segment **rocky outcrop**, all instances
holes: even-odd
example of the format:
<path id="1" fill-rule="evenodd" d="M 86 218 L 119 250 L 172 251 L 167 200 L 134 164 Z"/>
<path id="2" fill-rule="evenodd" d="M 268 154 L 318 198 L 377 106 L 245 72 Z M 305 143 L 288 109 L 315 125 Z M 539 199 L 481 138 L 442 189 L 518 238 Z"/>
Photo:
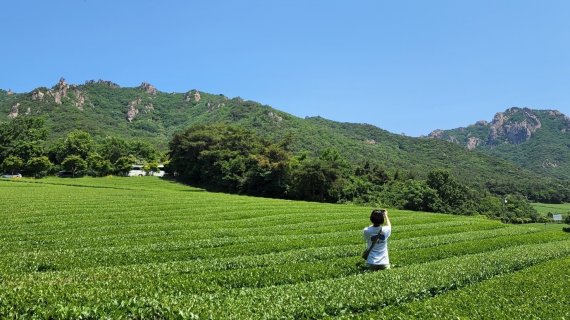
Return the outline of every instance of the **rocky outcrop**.
<path id="1" fill-rule="evenodd" d="M 130 122 L 141 112 L 148 113 L 152 111 L 154 111 L 154 104 L 150 103 L 146 105 L 142 105 L 142 98 L 138 98 L 134 100 L 130 102 L 129 101 L 128 108 L 129 108 L 126 115 L 126 119 Z"/>
<path id="2" fill-rule="evenodd" d="M 268 117 L 272 120 L 278 122 L 282 122 L 283 120 L 283 118 L 277 114 L 271 111 L 268 112 Z"/>
<path id="3" fill-rule="evenodd" d="M 62 103 L 62 99 L 66 97 L 68 92 L 69 86 L 66 82 L 64 78 L 60 78 L 59 82 L 52 88 L 53 89 L 48 91 L 48 94 L 54 98 L 54 102 L 59 105 L 63 104 Z"/>
<path id="4" fill-rule="evenodd" d="M 139 111 L 137 107 L 142 101 L 141 98 L 139 98 L 130 102 L 129 102 L 128 106 L 129 108 L 126 115 L 127 120 L 130 122 L 138 115 Z"/>
<path id="5" fill-rule="evenodd" d="M 19 109 L 20 103 L 17 103 L 11 107 L 11 111 L 8 115 L 8 116 L 10 119 L 14 119 L 14 118 L 18 117 L 19 111 Z"/>
<path id="6" fill-rule="evenodd" d="M 60 92 L 55 92 L 54 95 L 54 100 L 56 104 L 61 105 L 62 103 L 62 96 Z"/>
<path id="7" fill-rule="evenodd" d="M 365 143 L 367 144 L 374 145 L 377 143 L 374 139 L 365 139 Z"/>
<path id="8" fill-rule="evenodd" d="M 556 168 L 560 165 L 559 164 L 549 159 L 545 159 L 542 163 L 542 168 L 548 169 L 549 168 Z"/>
<path id="9" fill-rule="evenodd" d="M 138 108 L 137 110 L 134 106 L 130 106 L 129 110 L 127 112 L 127 120 L 130 122 L 135 118 L 138 113 Z"/>
<path id="10" fill-rule="evenodd" d="M 207 110 L 208 112 L 212 112 L 218 109 L 225 107 L 225 103 L 219 103 L 215 104 L 211 102 L 207 102 L 206 104 Z"/>
<path id="11" fill-rule="evenodd" d="M 440 129 L 437 129 L 433 131 L 427 136 L 430 138 L 438 139 L 442 139 L 444 134 L 444 131 Z"/>
<path id="12" fill-rule="evenodd" d="M 13 95 L 15 93 L 10 89 L 9 88 L 6 94 L 9 96 Z"/>
<path id="13" fill-rule="evenodd" d="M 104 80 L 98 79 L 100 80 L 94 81 L 96 80 L 90 80 L 85 82 L 86 85 L 95 84 L 102 84 L 111 88 L 120 88 L 120 86 L 112 81 Z"/>
<path id="14" fill-rule="evenodd" d="M 85 104 L 85 96 L 83 92 L 77 89 L 74 89 L 75 100 L 74 104 L 79 110 L 84 111 L 83 105 Z"/>
<path id="15" fill-rule="evenodd" d="M 31 113 L 31 109 L 29 106 L 26 111 L 25 115 L 30 115 Z"/>
<path id="16" fill-rule="evenodd" d="M 142 110 L 146 113 L 150 113 L 148 112 L 154 111 L 154 107 L 152 103 L 149 104 L 144 106 L 144 110 Z"/>
<path id="17" fill-rule="evenodd" d="M 145 92 L 151 95 L 155 95 L 159 92 L 158 91 L 154 86 L 149 83 L 143 81 L 139 87 L 141 89 Z"/>
<path id="18" fill-rule="evenodd" d="M 466 146 L 468 150 L 472 150 L 483 143 L 484 142 L 480 139 L 475 137 L 469 137 L 467 140 Z"/>
<path id="19" fill-rule="evenodd" d="M 559 111 L 555 110 L 533 110 L 529 108 L 524 108 L 512 107 L 503 112 L 496 113 L 492 121 L 488 122 L 482 120 L 465 128 L 459 128 L 451 130 L 434 130 L 427 137 L 458 143 L 465 146 L 469 150 L 477 149 L 483 146 L 496 146 L 502 144 L 521 144 L 529 140 L 542 128 L 546 130 L 556 130 L 565 133 L 570 131 L 570 118 Z"/>
<path id="20" fill-rule="evenodd" d="M 200 102 L 201 98 L 199 91 L 195 90 L 191 90 L 184 95 L 184 100 L 187 102 L 193 102 L 197 103 Z"/>
<path id="21" fill-rule="evenodd" d="M 32 100 L 35 101 L 40 101 L 40 102 L 44 100 L 45 93 L 38 89 L 32 93 Z"/>
<path id="22" fill-rule="evenodd" d="M 492 144 L 496 144 L 502 142 L 506 142 L 514 144 L 519 144 L 529 140 L 536 130 L 540 129 L 542 125 L 539 119 L 530 109 L 526 108 L 522 109 L 518 108 L 512 108 L 503 113 L 497 113 L 490 125 L 490 133 L 487 141 Z"/>

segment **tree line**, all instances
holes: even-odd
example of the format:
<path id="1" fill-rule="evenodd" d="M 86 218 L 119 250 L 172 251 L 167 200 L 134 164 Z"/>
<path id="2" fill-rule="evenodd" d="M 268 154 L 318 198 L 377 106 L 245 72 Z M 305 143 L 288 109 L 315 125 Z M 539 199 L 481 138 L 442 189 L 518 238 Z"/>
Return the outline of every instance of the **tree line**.
<path id="1" fill-rule="evenodd" d="M 243 128 L 219 124 L 195 126 L 175 135 L 170 143 L 170 159 L 168 170 L 176 174 L 178 179 L 213 190 L 259 196 L 322 202 L 371 204 L 413 210 L 471 215 L 482 214 L 507 222 L 518 223 L 537 222 L 541 218 L 525 197 L 519 194 L 500 195 L 494 194 L 485 189 L 475 189 L 461 183 L 449 171 L 438 169 L 430 171 L 426 179 L 418 179 L 405 172 L 395 171 L 392 175 L 372 160 L 354 166 L 333 149 L 326 149 L 317 156 L 311 156 L 307 153 L 294 154 L 289 150 L 290 138 L 277 143 L 273 143 Z"/>
<path id="2" fill-rule="evenodd" d="M 145 163 L 148 170 L 156 170 L 159 161 L 164 158 L 151 144 L 141 141 L 129 141 L 114 137 L 106 137 L 97 141 L 87 132 L 79 130 L 74 130 L 68 133 L 65 137 L 50 143 L 46 141 L 48 131 L 42 118 L 22 117 L 0 125 L 0 166 L 4 172 L 13 174 L 17 172 L 29 176 L 39 178 L 62 171 L 68 172 L 73 176 L 89 175 L 98 177 L 109 175 L 126 175 L 135 163 Z"/>

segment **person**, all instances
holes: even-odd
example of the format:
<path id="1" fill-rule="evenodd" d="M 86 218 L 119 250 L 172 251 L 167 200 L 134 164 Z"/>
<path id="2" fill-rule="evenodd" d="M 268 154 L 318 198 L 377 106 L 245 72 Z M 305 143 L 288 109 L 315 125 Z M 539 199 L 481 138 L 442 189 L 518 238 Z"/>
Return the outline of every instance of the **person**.
<path id="1" fill-rule="evenodd" d="M 391 234 L 391 224 L 388 215 L 388 211 L 385 209 L 371 211 L 370 220 L 373 224 L 363 229 L 363 236 L 365 243 L 367 249 L 376 241 L 369 254 L 366 260 L 369 269 L 373 271 L 389 269 L 390 265 L 388 251 L 388 239 Z"/>

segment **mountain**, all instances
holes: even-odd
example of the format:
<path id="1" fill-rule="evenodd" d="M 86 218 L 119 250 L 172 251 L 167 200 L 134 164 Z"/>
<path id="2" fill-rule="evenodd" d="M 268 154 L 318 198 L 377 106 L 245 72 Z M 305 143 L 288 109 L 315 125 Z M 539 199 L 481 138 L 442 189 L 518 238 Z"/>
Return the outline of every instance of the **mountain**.
<path id="1" fill-rule="evenodd" d="M 542 175 L 552 176 L 564 179 L 570 179 L 570 118 L 556 110 L 534 110 L 527 108 L 518 108 L 514 107 L 502 112 L 497 113 L 491 122 L 481 121 L 467 127 L 448 130 L 436 130 L 429 134 L 430 138 L 440 139 L 458 144 L 470 150 L 474 150 L 513 162 L 527 169 Z"/>
<path id="2" fill-rule="evenodd" d="M 460 145 L 437 139 L 415 138 L 394 134 L 371 125 L 335 122 L 318 117 L 300 118 L 256 102 L 193 90 L 182 93 L 167 93 L 159 91 L 149 83 L 142 83 L 139 87 L 123 88 L 110 81 L 88 81 L 82 85 L 71 85 L 62 79 L 51 88 L 40 87 L 27 93 L 16 93 L 0 90 L 0 116 L 0 121 L 8 121 L 12 118 L 27 116 L 43 116 L 50 133 L 49 141 L 56 140 L 75 128 L 87 131 L 97 138 L 113 135 L 127 139 L 142 139 L 153 143 L 162 150 L 167 150 L 168 143 L 173 133 L 195 124 L 232 123 L 255 131 L 269 139 L 275 141 L 286 138 L 292 141 L 291 147 L 294 152 L 307 151 L 315 155 L 327 148 L 334 148 L 353 163 L 368 161 L 380 164 L 392 174 L 398 172 L 424 178 L 431 169 L 446 168 L 466 182 L 478 185 L 511 181 L 516 177 L 516 183 L 551 183 L 552 179 L 523 168 L 502 158 L 469 150 Z"/>

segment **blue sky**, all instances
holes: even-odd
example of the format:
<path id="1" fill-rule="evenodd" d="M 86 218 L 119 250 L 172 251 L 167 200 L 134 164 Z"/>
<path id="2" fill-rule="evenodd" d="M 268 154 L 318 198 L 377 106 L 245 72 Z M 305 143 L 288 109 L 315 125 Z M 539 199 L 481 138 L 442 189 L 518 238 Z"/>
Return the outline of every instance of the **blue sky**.
<path id="1" fill-rule="evenodd" d="M 53 86 L 61 76 L 73 83 L 80 84 L 91 79 L 111 80 L 125 87 L 138 85 L 145 80 L 165 92 L 184 92 L 191 89 L 258 101 L 301 117 L 318 115 L 335 121 L 369 123 L 395 133 L 419 136 L 438 128 L 448 129 L 471 124 L 478 120 L 491 120 L 495 113 L 513 106 L 560 110 L 570 116 L 570 1 L 485 1 L 405 1 L 266 0 L 236 1 L 64 0 L 42 1 L 18 0 L 3 3 L 1 12 L 0 88 L 26 93 L 39 86 Z"/>

